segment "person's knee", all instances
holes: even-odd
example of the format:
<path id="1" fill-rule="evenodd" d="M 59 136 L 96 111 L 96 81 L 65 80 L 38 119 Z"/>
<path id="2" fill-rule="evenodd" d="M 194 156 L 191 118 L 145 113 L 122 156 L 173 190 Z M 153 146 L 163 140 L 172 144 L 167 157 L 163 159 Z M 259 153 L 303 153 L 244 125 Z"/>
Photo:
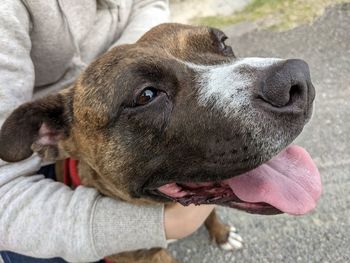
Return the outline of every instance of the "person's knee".
<path id="1" fill-rule="evenodd" d="M 167 239 L 180 239 L 188 236 L 192 234 L 201 226 L 212 211 L 216 207 L 213 205 L 202 205 L 198 206 L 192 205 L 185 207 L 179 204 L 167 206 L 165 208 L 164 223 L 165 231 Z"/>

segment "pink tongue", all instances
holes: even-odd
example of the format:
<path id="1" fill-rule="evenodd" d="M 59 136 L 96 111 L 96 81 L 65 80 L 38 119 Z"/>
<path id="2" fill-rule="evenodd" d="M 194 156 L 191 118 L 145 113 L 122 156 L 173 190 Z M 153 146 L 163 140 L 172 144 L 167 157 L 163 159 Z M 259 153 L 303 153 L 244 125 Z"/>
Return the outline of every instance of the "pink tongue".
<path id="1" fill-rule="evenodd" d="M 269 204 L 288 214 L 299 215 L 304 214 L 315 208 L 317 200 L 319 199 L 322 189 L 320 176 L 316 166 L 308 153 L 302 148 L 298 146 L 290 146 L 278 155 L 266 163 L 258 167 L 253 170 L 239 176 L 234 177 L 225 181 L 236 195 L 243 201 L 253 203 L 264 202 Z"/>

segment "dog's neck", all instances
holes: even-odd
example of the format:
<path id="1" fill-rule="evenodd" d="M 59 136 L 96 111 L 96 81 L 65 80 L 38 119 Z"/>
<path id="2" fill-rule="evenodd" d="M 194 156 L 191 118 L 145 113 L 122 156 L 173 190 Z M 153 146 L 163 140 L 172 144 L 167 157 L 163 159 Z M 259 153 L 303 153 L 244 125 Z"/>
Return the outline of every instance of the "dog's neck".
<path id="1" fill-rule="evenodd" d="M 100 175 L 88 164 L 80 159 L 78 168 L 81 181 L 81 184 L 85 186 L 92 187 L 98 190 L 102 194 L 109 197 L 114 198 L 120 199 L 127 202 L 135 204 L 140 205 L 154 204 L 155 202 L 144 199 L 136 199 L 124 194 L 122 191 L 118 190 L 112 182 L 107 179 L 110 177 L 105 177 Z"/>

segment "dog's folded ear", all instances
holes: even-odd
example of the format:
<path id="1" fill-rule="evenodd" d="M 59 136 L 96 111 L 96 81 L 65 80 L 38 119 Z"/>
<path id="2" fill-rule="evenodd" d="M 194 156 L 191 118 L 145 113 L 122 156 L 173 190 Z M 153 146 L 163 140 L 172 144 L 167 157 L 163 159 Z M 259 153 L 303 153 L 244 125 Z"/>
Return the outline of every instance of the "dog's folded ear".
<path id="1" fill-rule="evenodd" d="M 35 101 L 24 104 L 19 107 L 7 118 L 2 127 L 0 133 L 0 159 L 10 162 L 16 162 L 30 157 L 34 151 L 39 153 L 45 159 L 50 160 L 54 160 L 59 156 L 58 142 L 63 139 L 68 137 L 71 118 L 71 112 L 67 100 L 70 100 L 67 92 L 61 94 L 51 95 Z"/>

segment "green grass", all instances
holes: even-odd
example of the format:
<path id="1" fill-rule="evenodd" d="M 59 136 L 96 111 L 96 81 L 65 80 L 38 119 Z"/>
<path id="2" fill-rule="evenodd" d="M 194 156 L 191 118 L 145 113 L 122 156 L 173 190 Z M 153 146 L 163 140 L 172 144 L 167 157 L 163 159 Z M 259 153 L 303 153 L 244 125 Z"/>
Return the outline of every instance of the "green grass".
<path id="1" fill-rule="evenodd" d="M 230 25 L 245 21 L 255 21 L 260 26 L 264 28 L 269 28 L 280 31 L 287 30 L 299 25 L 312 22 L 317 16 L 321 15 L 326 7 L 333 4 L 344 2 L 348 2 L 350 0 L 251 0 L 253 1 L 249 4 L 240 12 L 235 13 L 229 16 L 211 16 L 192 19 L 194 24 L 204 25 L 221 28 Z"/>

